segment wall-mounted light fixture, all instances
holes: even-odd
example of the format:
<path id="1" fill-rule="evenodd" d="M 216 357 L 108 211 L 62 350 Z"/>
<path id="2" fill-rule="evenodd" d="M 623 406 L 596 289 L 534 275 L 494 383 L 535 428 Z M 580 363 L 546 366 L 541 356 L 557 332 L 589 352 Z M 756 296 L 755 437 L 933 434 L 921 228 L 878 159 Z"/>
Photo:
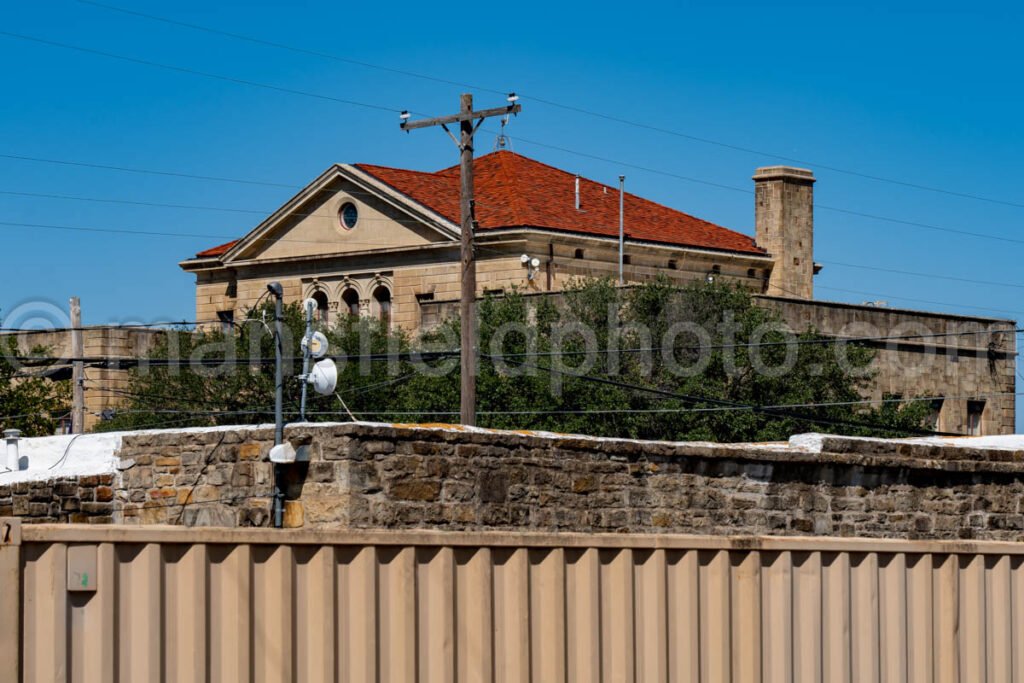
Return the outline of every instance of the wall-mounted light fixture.
<path id="1" fill-rule="evenodd" d="M 540 264 L 540 260 L 537 258 L 532 258 L 527 254 L 523 254 L 521 257 L 521 262 L 527 269 L 527 277 L 528 281 L 532 281 L 539 270 Z"/>

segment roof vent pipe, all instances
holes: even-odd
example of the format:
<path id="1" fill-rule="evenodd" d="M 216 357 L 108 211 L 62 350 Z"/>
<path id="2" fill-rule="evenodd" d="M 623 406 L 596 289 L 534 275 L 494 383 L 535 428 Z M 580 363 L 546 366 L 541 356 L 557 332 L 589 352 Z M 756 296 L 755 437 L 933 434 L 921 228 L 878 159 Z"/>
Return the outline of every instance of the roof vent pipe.
<path id="1" fill-rule="evenodd" d="M 575 177 L 575 208 L 578 212 L 581 206 L 580 197 L 580 176 L 577 174 Z"/>
<path id="2" fill-rule="evenodd" d="M 619 261 L 618 265 L 619 277 L 619 285 L 625 285 L 624 278 L 624 186 L 625 176 L 620 174 L 619 179 Z"/>
<path id="3" fill-rule="evenodd" d="M 21 431 L 17 429 L 9 429 L 2 432 L 6 443 L 6 466 L 11 471 L 18 471 L 22 469 L 19 454 L 19 442 L 21 435 Z"/>

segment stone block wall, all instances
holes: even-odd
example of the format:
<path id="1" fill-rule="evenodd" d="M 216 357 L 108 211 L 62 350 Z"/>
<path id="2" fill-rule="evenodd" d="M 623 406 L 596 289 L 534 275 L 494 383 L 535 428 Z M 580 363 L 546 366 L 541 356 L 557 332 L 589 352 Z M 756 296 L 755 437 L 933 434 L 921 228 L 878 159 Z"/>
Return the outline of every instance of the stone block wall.
<path id="1" fill-rule="evenodd" d="M 813 535 L 907 538 L 1018 540 L 1024 537 L 1024 451 L 984 450 L 921 443 L 825 437 L 819 452 L 771 445 L 643 442 L 523 433 L 358 424 L 288 427 L 287 439 L 309 447 L 311 461 L 288 466 L 286 527 L 485 530 L 490 529 L 585 532 Z M 120 482 L 115 494 L 115 521 L 131 524 L 151 523 L 228 526 L 269 526 L 273 468 L 265 459 L 273 438 L 271 429 L 241 429 L 218 432 L 166 432 L 123 437 Z"/>
<path id="2" fill-rule="evenodd" d="M 839 536 L 917 539 L 975 539 L 1017 541 L 1024 539 L 1024 450 L 984 450 L 934 443 L 819 436 L 818 448 L 763 444 L 731 444 L 644 442 L 546 434 L 354 423 L 289 426 L 285 437 L 309 453 L 309 461 L 286 466 L 286 528 L 416 529 Z M 272 428 L 237 428 L 124 434 L 118 474 L 0 486 L 0 515 L 50 522 L 100 522 L 238 527 L 271 525 L 273 466 L 266 460 L 273 438 Z"/>
<path id="3" fill-rule="evenodd" d="M 874 375 L 860 391 L 866 400 L 879 401 L 888 396 L 913 397 L 947 397 L 938 403 L 938 419 L 933 428 L 945 433 L 968 434 L 968 401 L 984 401 L 980 435 L 1011 434 L 1015 431 L 1016 322 L 1007 320 L 915 311 L 883 307 L 757 295 L 754 300 L 758 305 L 778 313 L 787 327 L 799 334 L 812 327 L 822 335 L 840 338 L 908 336 L 917 335 L 920 339 L 884 340 L 870 344 L 876 353 L 871 369 Z M 433 301 L 422 304 L 422 320 L 425 327 L 435 326 L 458 313 L 458 301 Z M 559 293 L 535 295 L 553 297 L 557 305 L 563 305 L 564 297 Z"/>
<path id="4" fill-rule="evenodd" d="M 934 427 L 939 431 L 962 434 L 968 433 L 968 400 L 984 401 L 980 434 L 1011 434 L 1015 432 L 1016 326 L 1015 321 L 820 301 L 811 301 L 782 297 L 761 296 L 756 299 L 760 305 L 777 312 L 791 329 L 801 331 L 813 326 L 820 334 L 843 338 L 923 335 L 920 339 L 882 340 L 871 344 L 875 350 L 874 377 L 863 392 L 866 399 L 881 400 L 884 396 L 921 397 L 947 397 L 937 402 L 938 420 Z"/>
<path id="5" fill-rule="evenodd" d="M 114 520 L 116 474 L 102 474 L 76 477 L 72 476 L 61 477 L 46 481 L 24 481 L 0 486 L 0 517 L 19 517 L 29 522 L 46 523 L 86 523 L 107 524 Z"/>
<path id="6" fill-rule="evenodd" d="M 155 432 L 125 436 L 119 454 L 119 486 L 117 492 L 117 521 L 129 524 L 171 524 L 191 526 L 269 526 L 273 485 L 273 465 L 266 460 L 273 441 L 273 429 L 239 428 L 211 431 Z"/>
<path id="7" fill-rule="evenodd" d="M 147 355 L 160 343 L 165 332 L 159 329 L 140 327 L 113 328 L 102 326 L 88 326 L 83 329 L 83 355 L 90 358 L 124 358 L 133 359 Z M 85 428 L 90 431 L 99 421 L 103 410 L 123 404 L 123 397 L 117 394 L 129 389 L 130 372 L 126 369 L 94 367 L 88 364 L 85 368 Z M 15 333 L 4 333 L 15 337 L 19 351 L 27 355 L 39 346 L 46 349 L 46 355 L 64 359 L 71 358 L 71 333 L 42 330 L 26 330 Z M 54 362 L 52 378 L 70 378 L 70 362 Z"/>

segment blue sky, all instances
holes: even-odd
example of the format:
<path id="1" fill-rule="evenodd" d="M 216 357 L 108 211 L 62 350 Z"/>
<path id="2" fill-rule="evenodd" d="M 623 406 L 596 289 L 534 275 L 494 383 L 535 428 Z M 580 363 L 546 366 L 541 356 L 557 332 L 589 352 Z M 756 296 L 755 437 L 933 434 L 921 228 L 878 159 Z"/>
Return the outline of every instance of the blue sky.
<path id="1" fill-rule="evenodd" d="M 206 2 L 133 2 L 130 8 L 401 70 L 522 94 L 523 114 L 509 126 L 514 150 L 607 183 L 626 173 L 628 190 L 752 234 L 751 171 L 785 156 L 802 161 L 817 172 L 816 259 L 826 267 L 817 280 L 817 297 L 848 301 L 887 300 L 891 305 L 1024 319 L 1023 276 L 1017 272 L 1024 243 L 979 238 L 860 217 L 820 208 L 825 206 L 1019 240 L 1023 207 L 963 198 L 827 170 L 827 166 L 1024 205 L 1020 164 L 1024 154 L 1020 5 L 754 3 L 658 4 L 479 3 L 472 5 L 472 30 L 463 36 L 451 6 L 394 3 Z M 333 162 L 366 162 L 431 170 L 455 163 L 455 149 L 439 130 L 400 133 L 395 113 L 256 88 L 0 36 L 4 105 L 0 110 L 0 153 L 302 186 Z M 0 313 L 65 307 L 68 295 L 79 295 L 86 324 L 194 318 L 192 279 L 175 265 L 193 252 L 242 234 L 259 220 L 259 213 L 177 209 L 24 197 L 2 192 L 53 194 L 270 212 L 291 194 L 285 189 L 0 159 L 0 222 L 190 233 L 201 237 L 145 237 L 0 225 L 6 243 Z M 201 71 L 383 106 L 435 114 L 452 112 L 463 88 L 207 34 L 68 0 L 30 3 L 11 0 L 0 10 L 1 30 Z M 751 153 L 624 125 L 533 101 L 534 96 L 748 149 Z M 866 270 L 852 264 L 1003 284 L 995 285 Z M 500 95 L 476 90 L 478 106 L 502 105 Z M 745 189 L 741 192 L 688 182 L 672 174 Z M 494 136 L 484 133 L 477 149 L 491 149 Z"/>

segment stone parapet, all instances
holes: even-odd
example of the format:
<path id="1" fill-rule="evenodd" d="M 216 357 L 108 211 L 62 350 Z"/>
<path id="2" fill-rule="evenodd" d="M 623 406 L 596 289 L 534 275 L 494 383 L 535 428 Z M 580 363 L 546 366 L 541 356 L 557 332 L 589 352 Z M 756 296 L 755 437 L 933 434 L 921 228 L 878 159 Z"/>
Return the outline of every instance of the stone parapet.
<path id="1" fill-rule="evenodd" d="M 288 466 L 285 525 L 291 528 L 485 530 L 560 532 L 692 533 L 718 535 L 792 535 L 954 540 L 959 539 L 1017 541 L 1024 537 L 1024 451 L 923 440 L 891 440 L 820 436 L 795 438 L 791 444 L 730 444 L 647 442 L 538 433 L 471 430 L 456 427 L 355 424 L 289 425 L 285 437 L 311 455 L 309 461 Z M 130 525 L 161 524 L 190 526 L 265 527 L 271 524 L 273 468 L 266 458 L 274 436 L 270 427 L 167 431 L 123 435 L 117 474 L 0 487 L 0 516 L 21 516 L 33 521 L 111 521 Z"/>

